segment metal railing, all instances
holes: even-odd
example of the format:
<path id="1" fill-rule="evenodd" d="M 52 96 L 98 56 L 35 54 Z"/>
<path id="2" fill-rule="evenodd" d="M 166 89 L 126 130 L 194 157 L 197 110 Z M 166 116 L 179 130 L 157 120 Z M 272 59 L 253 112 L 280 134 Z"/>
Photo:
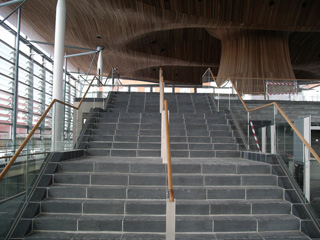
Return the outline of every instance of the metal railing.
<path id="1" fill-rule="evenodd" d="M 276 102 L 269 103 L 259 107 L 251 109 L 249 109 L 244 101 L 241 96 L 231 79 L 228 80 L 232 83 L 233 87 L 237 93 L 238 96 L 244 107 L 248 113 L 251 112 L 264 108 L 268 107 L 269 106 L 274 105 L 284 118 L 297 135 L 304 144 L 313 155 L 318 162 L 320 163 L 320 158 L 317 153 L 311 146 L 307 141 L 296 127 L 285 113 L 281 108 Z"/>
<path id="2" fill-rule="evenodd" d="M 271 131 L 270 135 L 274 134 L 274 153 L 271 148 L 271 153 L 277 154 L 276 156 L 279 162 L 281 168 L 291 184 L 303 206 L 306 213 L 306 218 L 310 218 L 318 232 L 320 231 L 319 216 L 319 202 L 313 202 L 316 197 L 310 194 L 310 191 L 314 191 L 313 195 L 318 191 L 317 185 L 310 189 L 311 184 L 310 164 L 308 159 L 309 152 L 308 154 L 306 148 L 320 164 L 320 159 L 318 154 L 301 133 L 280 106 L 275 101 L 261 106 L 249 109 L 231 78 L 226 79 L 231 83 L 234 90 L 236 91 L 237 99 L 241 101 L 240 105 L 243 105 L 248 116 L 250 117 L 249 113 L 254 113 L 258 112 L 256 121 L 260 122 L 267 121 L 274 122 L 269 126 L 273 126 L 275 130 Z M 288 154 L 288 151 L 295 151 L 297 147 L 298 149 L 300 144 L 303 145 L 303 156 L 292 156 L 297 153 Z M 280 135 L 275 133 L 278 132 L 277 128 L 289 128 L 290 135 L 278 136 Z M 273 109 L 273 114 L 264 113 L 258 111 L 263 109 L 270 108 L 270 105 Z M 280 153 L 279 148 L 282 146 L 287 144 L 289 145 L 284 146 L 284 152 Z M 234 111 L 239 111 L 239 105 L 235 105 Z M 211 72 L 213 81 L 216 79 Z M 265 123 L 262 123 L 264 129 L 266 129 Z M 230 104 L 230 98 L 229 101 L 229 108 L 231 111 Z M 260 114 L 265 114 L 265 118 Z M 249 143 L 249 133 L 248 135 L 248 145 Z M 291 148 L 286 151 L 286 147 Z M 300 172 L 301 167 L 303 168 L 302 172 Z M 289 140 L 288 137 L 294 138 Z M 277 117 L 277 113 L 281 114 Z M 286 158 L 286 155 L 291 155 Z M 301 141 L 298 145 L 299 140 Z M 303 163 L 300 162 L 302 159 Z M 270 119 L 270 115 L 272 115 Z"/>
<path id="3" fill-rule="evenodd" d="M 313 155 L 318 162 L 320 163 L 320 158 L 317 153 L 311 146 L 299 131 L 282 109 L 276 102 L 272 102 L 252 109 L 249 109 L 238 90 L 233 81 L 230 77 L 225 80 L 230 81 L 230 82 L 238 97 L 245 109 L 247 113 L 253 112 L 257 110 L 261 109 L 274 105 L 279 112 L 294 131 L 303 143 Z M 213 74 L 210 68 L 208 69 L 211 75 L 211 77 L 216 83 L 219 88 L 221 86 L 217 80 L 217 79 Z"/>
<path id="4" fill-rule="evenodd" d="M 100 80 L 98 77 L 102 75 L 94 75 L 86 91 L 78 105 L 79 106 L 73 106 L 60 100 L 56 99 L 52 100 L 52 101 L 33 128 L 32 129 L 28 135 L 19 147 L 18 149 L 4 168 L 0 174 L 0 182 L 9 170 L 12 165 L 19 156 L 21 152 L 27 144 L 38 128 L 50 110 L 51 110 L 55 103 L 59 103 L 65 106 L 67 106 L 76 110 L 78 110 L 81 106 L 95 79 L 96 80 L 101 84 L 104 85 Z M 111 73 L 111 68 L 107 76 L 107 80 L 108 79 Z M 108 81 L 106 80 L 105 84 Z"/>

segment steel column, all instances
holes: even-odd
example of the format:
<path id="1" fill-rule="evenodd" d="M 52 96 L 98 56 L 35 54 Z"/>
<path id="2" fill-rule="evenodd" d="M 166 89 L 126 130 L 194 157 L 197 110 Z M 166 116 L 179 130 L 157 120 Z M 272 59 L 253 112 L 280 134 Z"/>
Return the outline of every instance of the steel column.
<path id="1" fill-rule="evenodd" d="M 63 102 L 66 102 L 66 91 L 67 75 L 67 61 L 68 61 L 66 56 L 68 55 L 65 53 L 64 65 L 64 69 L 63 86 Z M 63 108 L 62 113 L 62 136 L 64 140 L 65 136 L 64 138 L 65 135 L 65 119 L 66 121 L 65 116 L 66 106 L 64 105 L 61 107 Z"/>
<path id="2" fill-rule="evenodd" d="M 45 59 L 43 56 L 42 63 L 42 80 L 41 97 L 41 113 L 43 113 L 45 111 L 46 107 L 45 103 L 46 97 L 46 72 L 45 63 Z M 45 131 L 45 120 L 41 123 L 40 128 L 41 141 L 42 140 L 44 140 L 44 139 Z M 43 142 L 44 150 L 45 148 L 45 146 L 44 141 Z"/>
<path id="3" fill-rule="evenodd" d="M 28 132 L 32 129 L 33 113 L 34 112 L 33 107 L 33 98 L 34 98 L 33 94 L 34 82 L 33 78 L 34 72 L 34 66 L 32 56 L 32 49 L 30 49 L 30 53 L 29 70 L 29 81 L 28 96 L 29 100 L 28 101 Z"/>
<path id="4" fill-rule="evenodd" d="M 0 7 L 2 7 L 17 3 L 24 1 L 22 0 L 13 0 L 8 2 L 2 3 L 1 2 Z"/>
<path id="5" fill-rule="evenodd" d="M 11 133 L 12 145 L 12 151 L 15 152 L 16 148 L 16 142 L 17 126 L 17 122 L 18 102 L 18 89 L 19 83 L 18 85 L 19 75 L 18 77 L 19 69 L 19 57 L 20 41 L 20 37 L 21 17 L 21 8 L 19 8 L 18 11 L 17 29 L 15 47 L 15 61 L 14 80 L 14 87 L 13 91 L 14 95 L 13 105 L 12 118 L 12 129 Z"/>

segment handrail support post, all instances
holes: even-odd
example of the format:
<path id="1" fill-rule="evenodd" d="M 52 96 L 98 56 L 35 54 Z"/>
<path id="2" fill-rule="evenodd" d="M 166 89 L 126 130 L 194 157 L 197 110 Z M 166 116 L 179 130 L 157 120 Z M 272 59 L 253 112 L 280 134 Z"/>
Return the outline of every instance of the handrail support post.
<path id="1" fill-rule="evenodd" d="M 13 119 L 12 126 L 11 136 L 12 142 L 12 152 L 14 153 L 16 149 L 16 136 L 17 126 L 18 106 L 18 97 L 19 77 L 19 62 L 20 42 L 20 37 L 21 17 L 21 8 L 18 9 L 17 29 L 15 47 L 15 55 L 14 76 L 14 98 L 13 102 L 12 119 Z"/>
<path id="2" fill-rule="evenodd" d="M 165 164 L 167 163 L 167 159 L 166 142 L 166 125 L 165 114 L 165 110 L 162 110 L 161 115 L 161 153 L 162 163 Z"/>
<path id="3" fill-rule="evenodd" d="M 166 201 L 166 240 L 175 240 L 175 231 L 176 207 L 176 201 L 171 202 L 168 198 Z"/>

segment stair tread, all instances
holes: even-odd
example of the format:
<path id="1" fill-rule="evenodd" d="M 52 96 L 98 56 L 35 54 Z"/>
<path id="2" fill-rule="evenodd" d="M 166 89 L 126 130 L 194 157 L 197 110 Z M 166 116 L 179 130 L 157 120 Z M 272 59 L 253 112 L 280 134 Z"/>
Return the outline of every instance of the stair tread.
<path id="1" fill-rule="evenodd" d="M 165 239 L 166 199 L 168 193 L 166 166 L 161 163 L 160 152 L 161 114 L 151 112 L 159 109 L 159 93 L 112 93 L 113 99 L 109 102 L 107 110 L 99 113 L 92 119 L 94 123 L 86 130 L 82 146 L 86 146 L 86 152 L 93 156 L 59 162 L 58 172 L 53 175 L 53 185 L 47 187 L 48 198 L 41 202 L 41 213 L 34 221 L 34 226 L 42 231 L 31 234 L 29 239 L 45 238 L 60 239 L 133 239 Z M 212 100 L 208 94 L 199 95 L 166 93 L 169 105 L 173 180 L 176 203 L 176 239 L 295 239 L 308 239 L 300 231 L 300 220 L 291 214 L 292 203 L 285 200 L 285 189 L 278 186 L 277 176 L 272 174 L 272 166 L 266 163 L 253 161 L 242 158 L 239 151 L 242 145 L 238 144 L 239 136 L 228 114 L 212 111 Z M 49 225 L 53 223 L 69 232 L 53 235 Z M 109 156 L 94 156 L 96 150 L 100 154 Z M 148 157 L 139 153 L 149 154 L 154 157 Z"/>

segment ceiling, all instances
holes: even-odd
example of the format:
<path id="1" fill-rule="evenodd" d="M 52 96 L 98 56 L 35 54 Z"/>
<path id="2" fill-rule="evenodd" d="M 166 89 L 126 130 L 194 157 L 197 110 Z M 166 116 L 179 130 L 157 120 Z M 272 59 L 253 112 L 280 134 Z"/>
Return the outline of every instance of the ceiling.
<path id="1" fill-rule="evenodd" d="M 216 75 L 218 71 L 221 55 L 221 41 L 209 33 L 221 28 L 230 29 L 240 28 L 245 29 L 283 31 L 289 33 L 289 48 L 291 61 L 296 78 L 305 78 L 320 79 L 320 0 L 314 0 L 66 0 L 67 10 L 65 44 L 69 45 L 95 49 L 99 46 L 103 46 L 104 75 L 112 67 L 116 67 L 122 77 L 135 78 L 151 81 L 158 81 L 158 71 L 161 66 L 164 70 L 164 77 L 167 82 L 186 84 L 200 84 L 202 75 L 209 66 Z M 25 22 L 47 42 L 54 42 L 55 11 L 57 0 L 28 0 L 22 7 L 22 21 Z M 88 71 L 93 55 L 73 57 L 69 59 L 75 67 L 79 68 L 84 72 Z M 82 51 L 69 48 L 65 48 L 68 55 Z M 92 69 L 93 75 L 96 70 L 96 61 Z M 14 9 L 18 4 L 12 4 L 9 8 Z"/>

